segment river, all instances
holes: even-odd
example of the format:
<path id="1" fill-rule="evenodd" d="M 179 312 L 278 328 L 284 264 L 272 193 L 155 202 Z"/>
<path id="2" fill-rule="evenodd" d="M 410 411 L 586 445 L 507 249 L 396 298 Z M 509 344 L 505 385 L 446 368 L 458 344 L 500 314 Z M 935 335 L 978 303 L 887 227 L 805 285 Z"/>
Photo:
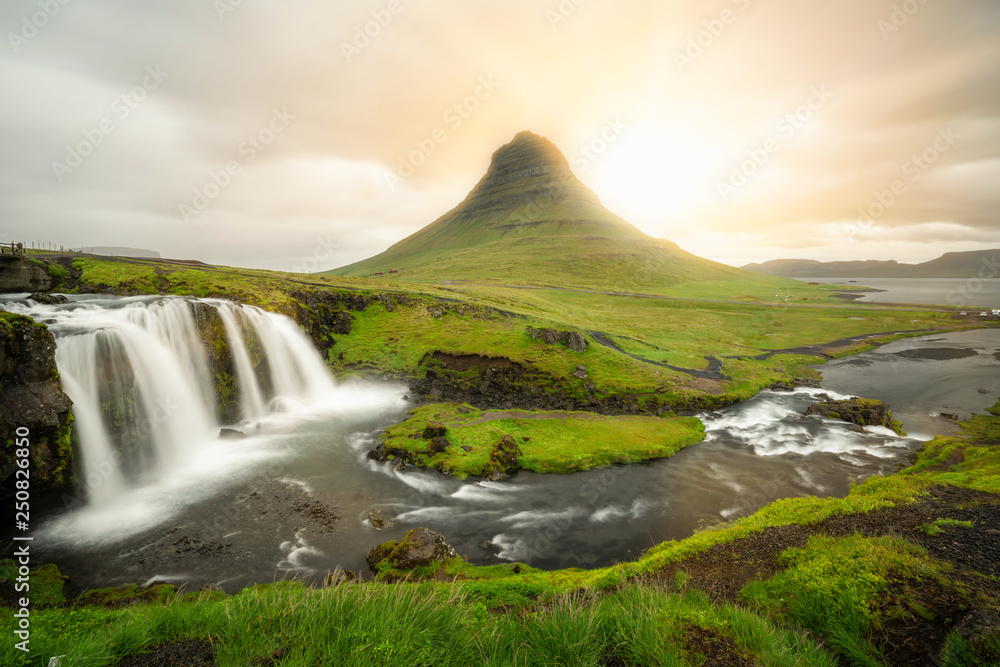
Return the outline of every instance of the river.
<path id="1" fill-rule="evenodd" d="M 973 413 L 991 405 L 1000 391 L 1000 330 L 986 330 L 910 339 L 823 366 L 824 388 L 760 394 L 731 408 L 703 415 L 708 438 L 668 459 L 567 475 L 541 475 L 522 471 L 502 483 L 455 479 L 434 471 L 394 470 L 365 456 L 385 428 L 404 419 L 411 404 L 405 386 L 389 383 L 339 383 L 315 375 L 326 372 L 318 356 L 301 348 L 304 338 L 287 319 L 204 300 L 250 327 L 265 327 L 259 337 L 275 347 L 268 354 L 291 356 L 300 367 L 297 378 L 262 388 L 252 418 L 233 425 L 249 435 L 236 441 L 217 438 L 220 423 L 202 408 L 185 404 L 163 421 L 181 424 L 156 427 L 160 456 L 140 459 L 82 507 L 49 506 L 34 545 L 40 557 L 55 561 L 71 579 L 72 590 L 131 582 L 167 581 L 194 589 L 214 583 L 229 591 L 283 577 L 315 578 L 338 566 L 369 576 L 364 558 L 371 546 L 423 525 L 444 533 L 460 553 L 479 564 L 517 560 L 542 568 L 597 567 L 638 556 L 642 550 L 664 540 L 687 537 L 700 526 L 749 514 L 776 498 L 810 495 L 843 496 L 852 482 L 898 470 L 924 438 L 954 427 L 939 412 Z M 173 340 L 197 300 L 150 298 L 125 300 L 77 296 L 69 306 L 39 306 L 20 302 L 6 305 L 48 322 L 55 333 L 61 372 L 78 380 L 66 389 L 80 406 L 87 372 L 64 352 L 94 336 L 153 337 L 179 368 L 162 376 L 149 374 L 150 393 L 163 378 L 196 394 L 199 362 L 185 341 Z M 823 392 L 835 397 L 857 395 L 888 400 L 912 437 L 900 437 L 882 427 L 855 432 L 842 423 L 802 414 Z M 377 508 L 397 522 L 393 529 L 376 531 L 367 516 Z M 134 352 L 149 358 L 153 342 Z"/>

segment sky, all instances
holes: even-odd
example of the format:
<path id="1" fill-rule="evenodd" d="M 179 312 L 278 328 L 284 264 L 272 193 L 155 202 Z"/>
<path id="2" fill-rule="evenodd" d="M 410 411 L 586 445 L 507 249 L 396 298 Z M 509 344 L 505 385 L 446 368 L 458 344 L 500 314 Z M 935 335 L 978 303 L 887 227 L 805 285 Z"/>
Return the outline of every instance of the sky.
<path id="1" fill-rule="evenodd" d="M 0 6 L 3 151 L 0 155 L 0 242 L 38 240 L 68 247 L 95 245 L 149 248 L 167 257 L 290 271 L 328 270 L 378 253 L 456 206 L 484 174 L 493 151 L 524 129 L 546 136 L 564 152 L 577 175 L 615 212 L 651 236 L 670 239 L 692 253 L 733 265 L 778 258 L 931 260 L 945 252 L 1000 248 L 1000 4 L 994 0 L 503 0 L 175 0 L 6 0 Z"/>

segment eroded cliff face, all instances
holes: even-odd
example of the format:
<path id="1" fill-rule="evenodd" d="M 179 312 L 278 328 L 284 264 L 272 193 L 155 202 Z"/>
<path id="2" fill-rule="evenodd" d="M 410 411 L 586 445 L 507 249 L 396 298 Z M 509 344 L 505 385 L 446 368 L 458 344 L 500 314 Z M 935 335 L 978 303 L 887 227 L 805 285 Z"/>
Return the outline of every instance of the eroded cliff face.
<path id="1" fill-rule="evenodd" d="M 52 288 L 55 281 L 54 276 L 42 265 L 22 256 L 3 254 L 0 258 L 0 293 L 13 293 L 46 291 Z"/>
<path id="2" fill-rule="evenodd" d="M 4 443 L 0 453 L 0 484 L 6 493 L 12 493 L 15 487 L 9 480 L 16 468 L 12 448 L 17 428 L 26 427 L 30 430 L 31 489 L 37 491 L 67 486 L 73 483 L 73 451 L 71 441 L 72 403 L 61 387 L 55 361 L 55 340 L 46 326 L 22 315 L 0 312 L 0 439 Z"/>

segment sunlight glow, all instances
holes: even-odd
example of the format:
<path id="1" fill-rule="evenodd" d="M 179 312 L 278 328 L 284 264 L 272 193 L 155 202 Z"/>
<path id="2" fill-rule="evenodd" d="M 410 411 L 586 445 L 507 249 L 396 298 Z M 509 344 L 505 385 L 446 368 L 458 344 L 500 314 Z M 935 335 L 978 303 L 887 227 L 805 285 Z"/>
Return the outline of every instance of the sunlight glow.
<path id="1" fill-rule="evenodd" d="M 726 151 L 689 127 L 674 126 L 669 128 L 646 125 L 628 129 L 593 166 L 585 176 L 588 183 L 598 194 L 607 207 L 639 227 L 650 232 L 691 215 L 712 203 L 712 185 L 724 167 Z"/>

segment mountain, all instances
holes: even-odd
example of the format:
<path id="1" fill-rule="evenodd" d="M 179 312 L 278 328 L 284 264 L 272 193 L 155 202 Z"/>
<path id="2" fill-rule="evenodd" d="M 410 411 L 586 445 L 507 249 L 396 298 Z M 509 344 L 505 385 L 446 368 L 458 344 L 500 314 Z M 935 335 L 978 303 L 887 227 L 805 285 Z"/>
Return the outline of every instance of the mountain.
<path id="1" fill-rule="evenodd" d="M 821 262 L 813 260 L 783 259 L 745 265 L 742 269 L 777 276 L 792 277 L 839 278 L 946 278 L 1000 277 L 1000 249 L 980 251 L 956 252 L 947 253 L 936 259 L 918 264 L 905 264 L 894 261 L 847 261 Z"/>
<path id="2" fill-rule="evenodd" d="M 119 256 L 137 258 L 161 258 L 160 252 L 149 250 L 126 247 L 104 246 L 88 246 L 81 248 L 74 248 L 73 251 L 81 251 L 90 254 L 105 256 Z"/>
<path id="3" fill-rule="evenodd" d="M 407 281 L 457 281 L 566 286 L 619 291 L 660 291 L 687 282 L 743 280 L 769 290 L 775 283 L 761 280 L 760 276 L 689 254 L 670 241 L 650 237 L 602 206 L 598 196 L 577 179 L 563 154 L 548 139 L 523 131 L 495 152 L 486 174 L 459 205 L 435 221 L 376 256 L 327 273 L 339 276 L 367 276 L 377 273 Z"/>

